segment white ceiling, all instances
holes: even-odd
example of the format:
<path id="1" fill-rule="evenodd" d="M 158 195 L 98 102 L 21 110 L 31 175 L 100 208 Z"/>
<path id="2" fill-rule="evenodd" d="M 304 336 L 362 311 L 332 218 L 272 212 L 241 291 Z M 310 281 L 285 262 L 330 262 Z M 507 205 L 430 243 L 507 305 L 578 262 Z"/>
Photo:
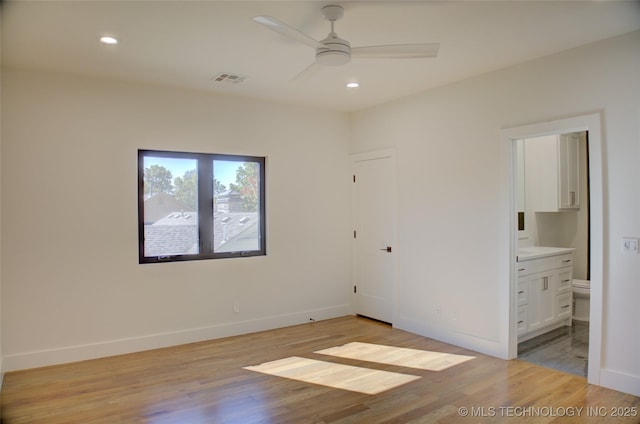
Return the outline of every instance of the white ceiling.
<path id="1" fill-rule="evenodd" d="M 279 1 L 6 1 L 2 2 L 2 66 L 36 68 L 183 87 L 345 111 L 356 110 L 557 52 L 640 29 L 640 1 Z M 341 4 L 345 10 L 345 16 L 336 23 L 336 32 L 355 46 L 402 43 L 442 43 L 436 59 L 355 59 L 345 66 L 325 68 L 307 80 L 293 82 L 289 81 L 314 60 L 313 48 L 286 39 L 250 20 L 257 15 L 270 15 L 320 40 L 329 33 L 329 23 L 321 18 L 320 9 L 327 4 Z M 247 76 L 241 84 L 214 83 L 211 79 L 221 71 Z M 104 33 L 120 38 L 120 45 L 108 47 L 98 43 L 98 37 Z M 362 85 L 356 89 L 347 89 L 344 84 L 353 79 Z"/>

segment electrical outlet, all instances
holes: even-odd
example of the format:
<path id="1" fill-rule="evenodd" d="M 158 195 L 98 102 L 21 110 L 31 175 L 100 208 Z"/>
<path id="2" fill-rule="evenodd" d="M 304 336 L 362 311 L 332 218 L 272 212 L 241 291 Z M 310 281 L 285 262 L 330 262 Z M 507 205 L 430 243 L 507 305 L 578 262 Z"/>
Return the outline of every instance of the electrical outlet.
<path id="1" fill-rule="evenodd" d="M 234 302 L 233 305 L 233 312 L 235 313 L 239 313 L 240 311 L 240 306 L 239 302 Z"/>
<path id="2" fill-rule="evenodd" d="M 638 239 L 634 238 L 623 238 L 622 248 L 622 252 L 624 253 L 635 254 L 639 253 Z"/>

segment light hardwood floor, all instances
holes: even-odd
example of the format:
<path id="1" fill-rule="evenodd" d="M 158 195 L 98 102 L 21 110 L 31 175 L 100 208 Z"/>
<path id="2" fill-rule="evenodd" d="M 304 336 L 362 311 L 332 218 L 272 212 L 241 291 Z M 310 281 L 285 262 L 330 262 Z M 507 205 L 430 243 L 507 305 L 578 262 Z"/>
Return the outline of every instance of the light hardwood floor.
<path id="1" fill-rule="evenodd" d="M 587 384 L 586 379 L 517 360 L 505 361 L 406 332 L 368 319 L 351 316 L 246 335 L 114 357 L 9 373 L 5 375 L 1 398 L 2 424 L 35 423 L 151 423 L 156 424 L 243 423 L 498 423 L 640 423 L 640 398 Z M 370 395 L 322 386 L 254 372 L 242 368 L 293 356 L 419 376 L 417 380 L 375 395 Z M 440 371 L 430 371 L 322 355 L 312 352 L 355 341 L 472 356 L 476 358 Z M 611 417 L 616 413 L 636 416 Z"/>

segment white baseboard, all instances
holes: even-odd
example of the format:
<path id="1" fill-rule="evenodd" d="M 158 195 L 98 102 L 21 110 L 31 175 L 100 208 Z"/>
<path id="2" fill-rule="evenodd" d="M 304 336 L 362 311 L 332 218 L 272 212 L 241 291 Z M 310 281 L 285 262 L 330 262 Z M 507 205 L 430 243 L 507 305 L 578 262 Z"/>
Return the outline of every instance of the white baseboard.
<path id="1" fill-rule="evenodd" d="M 468 334 L 418 321 L 405 317 L 400 317 L 394 323 L 394 327 L 450 344 L 479 352 L 488 355 L 503 359 L 507 359 L 507 354 L 506 343 L 501 344 L 499 341 L 482 338 Z"/>
<path id="2" fill-rule="evenodd" d="M 312 318 L 317 321 L 350 315 L 351 311 L 350 305 L 346 304 L 327 308 L 310 310 L 249 320 L 213 325 L 205 327 L 188 329 L 180 331 L 148 335 L 143 336 L 61 348 L 7 355 L 3 359 L 2 365 L 5 372 L 99 358 L 160 348 L 250 333 L 306 323 Z"/>
<path id="3" fill-rule="evenodd" d="M 600 384 L 601 386 L 636 396 L 640 396 L 640 376 L 636 375 L 632 375 L 608 369 L 602 369 L 600 373 Z"/>
<path id="4" fill-rule="evenodd" d="M 394 323 L 394 327 L 441 341 L 447 343 L 476 351 L 485 354 L 503 359 L 508 359 L 503 355 L 503 351 L 498 341 L 484 339 L 464 334 L 440 327 L 412 320 L 405 317 L 401 317 Z M 636 396 L 640 396 L 640 376 L 628 374 L 608 369 L 601 369 L 600 374 L 599 385 L 607 388 Z"/>

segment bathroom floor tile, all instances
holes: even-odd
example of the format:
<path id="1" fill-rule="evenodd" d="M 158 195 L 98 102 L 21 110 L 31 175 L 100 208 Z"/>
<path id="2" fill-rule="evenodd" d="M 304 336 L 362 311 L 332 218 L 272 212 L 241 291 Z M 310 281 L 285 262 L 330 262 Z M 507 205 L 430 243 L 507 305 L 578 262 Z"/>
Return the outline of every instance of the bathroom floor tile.
<path id="1" fill-rule="evenodd" d="M 566 326 L 518 344 L 518 359 L 539 365 L 586 377 L 588 366 L 589 323 L 575 322 L 571 327 Z"/>

